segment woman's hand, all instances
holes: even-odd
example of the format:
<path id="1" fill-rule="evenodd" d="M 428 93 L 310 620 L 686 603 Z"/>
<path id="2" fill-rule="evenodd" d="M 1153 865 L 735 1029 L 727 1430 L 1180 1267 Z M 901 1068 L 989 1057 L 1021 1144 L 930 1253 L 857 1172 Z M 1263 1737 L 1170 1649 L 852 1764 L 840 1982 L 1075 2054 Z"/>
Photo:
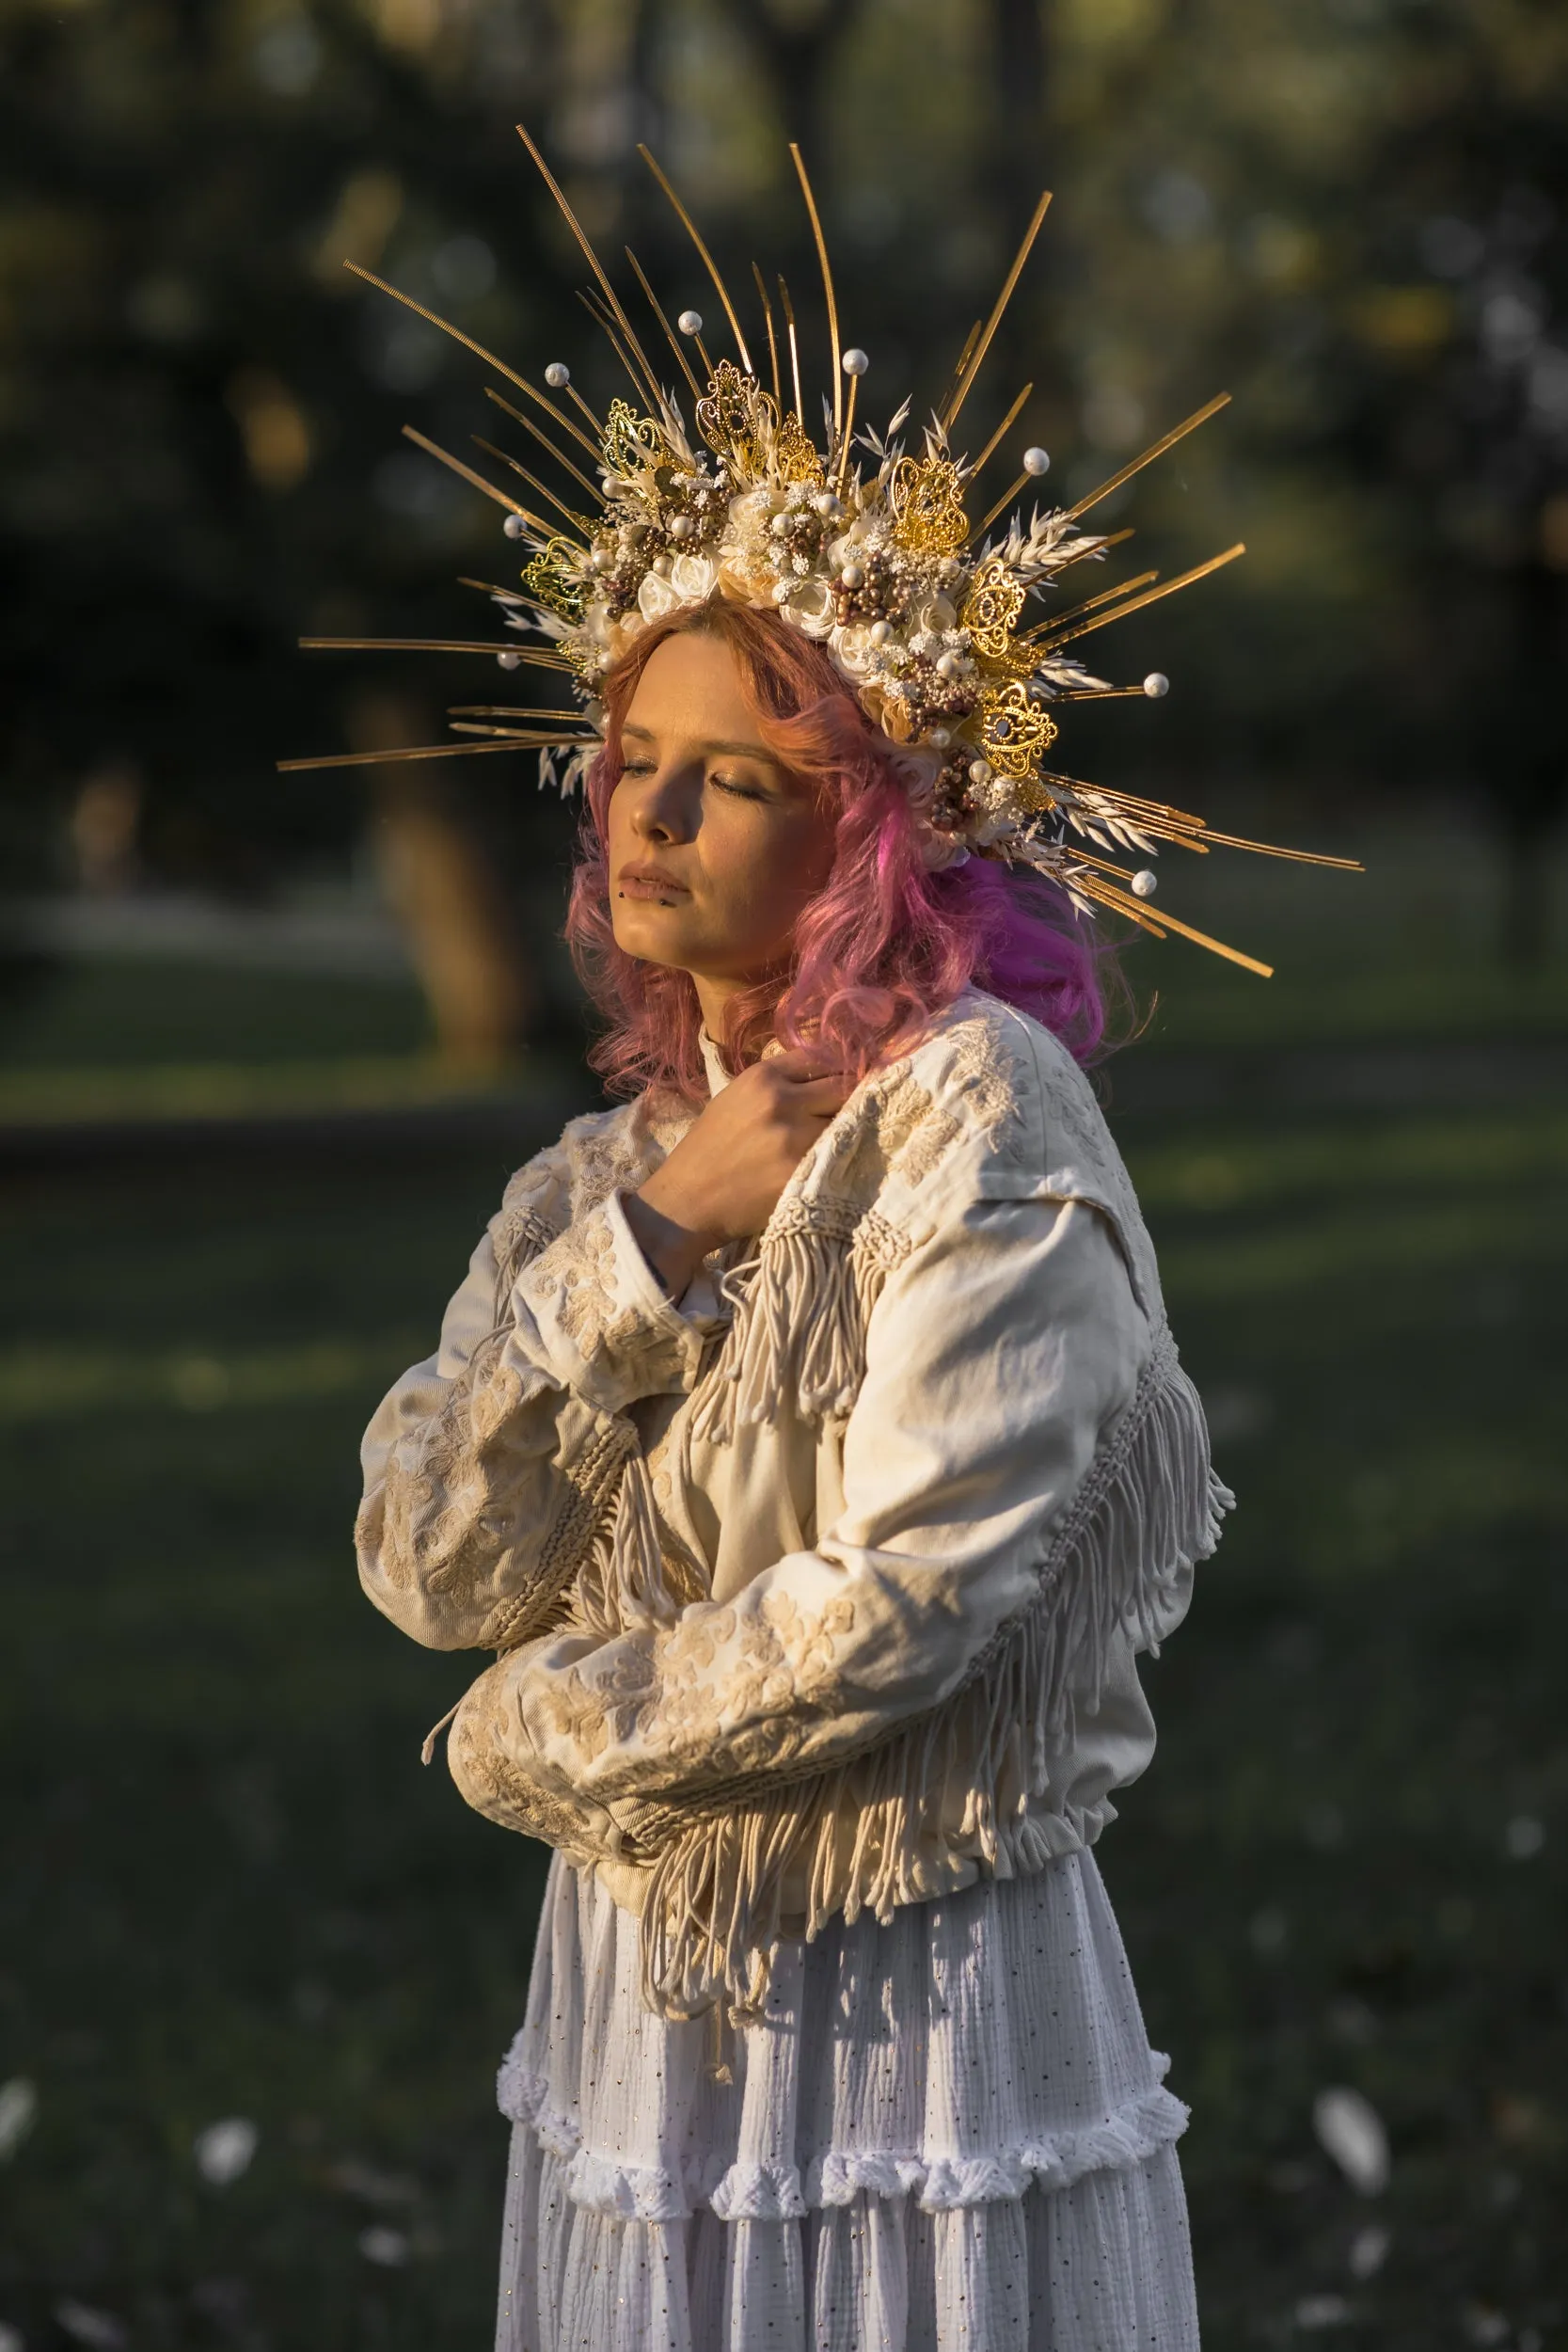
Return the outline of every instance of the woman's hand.
<path id="1" fill-rule="evenodd" d="M 843 1072 L 824 1070 L 820 1057 L 800 1048 L 774 1054 L 746 1069 L 711 1099 L 668 1158 L 623 1205 L 640 1245 L 673 1297 L 682 1295 L 704 1256 L 729 1240 L 748 1237 L 761 1231 L 791 1175 L 852 1090 L 852 1083 Z"/>

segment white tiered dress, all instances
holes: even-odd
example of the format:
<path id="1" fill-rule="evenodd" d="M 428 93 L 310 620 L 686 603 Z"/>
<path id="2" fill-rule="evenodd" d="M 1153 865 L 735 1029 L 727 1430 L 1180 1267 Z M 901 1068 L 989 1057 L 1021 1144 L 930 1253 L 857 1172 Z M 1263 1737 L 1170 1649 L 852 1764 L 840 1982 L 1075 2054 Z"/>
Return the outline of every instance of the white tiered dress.
<path id="1" fill-rule="evenodd" d="M 1037 1874 L 899 1909 L 885 1928 L 867 1917 L 779 1948 L 765 2018 L 744 2027 L 666 2024 L 640 2004 L 636 1917 L 618 1908 L 595 1877 L 556 1857 L 548 1880 L 526 2020 L 499 2071 L 499 2103 L 514 2125 L 503 2244 L 497 2352 L 1196 2352 L 1198 2336 L 1185 2206 L 1175 2148 L 1188 2111 L 1161 2083 L 1168 2061 L 1149 2049 L 1121 1940 L 1091 1851 L 1063 1855 Z"/>

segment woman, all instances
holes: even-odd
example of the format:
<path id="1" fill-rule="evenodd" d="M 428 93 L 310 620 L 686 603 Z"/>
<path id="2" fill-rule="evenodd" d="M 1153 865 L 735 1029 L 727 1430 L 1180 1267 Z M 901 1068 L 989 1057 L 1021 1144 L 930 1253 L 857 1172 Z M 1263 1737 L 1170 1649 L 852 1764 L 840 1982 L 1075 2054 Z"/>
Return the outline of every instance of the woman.
<path id="1" fill-rule="evenodd" d="M 360 1575 L 375 1606 L 423 1644 L 499 1652 L 455 1714 L 449 1757 L 470 1804 L 555 1847 L 526 2019 L 499 2077 L 514 2129 L 498 2343 L 508 2352 L 761 2352 L 761 2346 L 919 2352 L 1175 2352 L 1198 2341 L 1176 2142 L 1186 2111 L 1163 2087 L 1090 1848 L 1154 1744 L 1133 1660 L 1179 1622 L 1228 1498 L 1211 1477 L 1201 1414 L 1168 1340 L 1151 1250 L 1130 1185 L 1080 1068 L 1103 1026 L 1094 960 L 1078 932 L 993 862 L 934 860 L 921 801 L 822 644 L 720 591 L 646 627 L 609 670 L 567 934 L 611 1026 L 597 1061 L 627 1103 L 578 1120 L 514 1179 L 449 1311 L 437 1352 L 396 1386 L 367 1433 Z"/>

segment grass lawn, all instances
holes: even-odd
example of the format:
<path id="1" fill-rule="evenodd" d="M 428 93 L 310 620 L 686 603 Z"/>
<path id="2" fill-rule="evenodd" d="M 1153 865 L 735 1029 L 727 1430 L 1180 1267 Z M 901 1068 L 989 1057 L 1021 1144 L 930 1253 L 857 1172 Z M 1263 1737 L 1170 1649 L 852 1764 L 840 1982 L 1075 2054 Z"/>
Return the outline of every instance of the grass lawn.
<path id="1" fill-rule="evenodd" d="M 361 1423 L 388 1380 L 423 1349 L 506 1170 L 493 1152 L 437 1165 L 57 1176 L 10 1184 L 1 1243 L 0 1433 L 6 1466 L 0 2074 L 37 2086 L 37 2119 L 0 2170 L 0 2317 L 33 2352 L 63 2352 L 62 2302 L 118 2320 L 136 2352 L 231 2345 L 286 2352 L 477 2352 L 487 2341 L 505 2144 L 489 2077 L 520 2016 L 544 1855 L 469 1815 L 418 1743 L 465 1683 L 466 1664 L 406 1645 L 357 1596 L 348 1545 Z M 1173 1316 L 1242 1504 L 1184 1631 L 1150 1667 L 1162 1751 L 1101 1849 L 1157 2042 L 1196 2113 L 1184 2148 L 1210 2352 L 1316 2338 L 1355 2351 L 1568 2344 L 1568 1711 L 1566 1110 L 1452 1108 L 1398 1116 L 1121 1124 L 1162 1254 Z M 1359 2089 L 1386 2119 L 1394 2155 L 1386 2192 L 1359 2197 L 1314 2143 L 1313 2098 L 1334 2084 Z M 221 2189 L 199 2176 L 194 2136 L 236 2115 L 261 2128 L 250 2169 Z"/>

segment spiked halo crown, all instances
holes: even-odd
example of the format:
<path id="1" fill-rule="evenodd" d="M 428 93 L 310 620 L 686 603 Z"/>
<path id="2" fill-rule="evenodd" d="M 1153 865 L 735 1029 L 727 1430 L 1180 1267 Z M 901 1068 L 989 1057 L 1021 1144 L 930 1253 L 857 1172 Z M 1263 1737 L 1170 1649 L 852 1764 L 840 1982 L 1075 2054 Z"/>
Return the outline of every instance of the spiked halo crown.
<path id="1" fill-rule="evenodd" d="M 865 352 L 840 344 L 836 295 L 817 208 L 799 148 L 791 146 L 820 264 L 833 373 L 820 444 L 807 432 L 796 314 L 782 277 L 776 310 L 754 264 L 771 379 L 765 389 L 733 302 L 704 239 L 656 160 L 641 150 L 710 275 L 737 357 L 712 359 L 695 310 L 671 325 L 629 247 L 626 258 L 689 394 L 695 432 L 656 370 L 607 273 L 528 132 L 518 129 L 596 281 L 582 298 L 608 337 L 635 393 L 597 416 L 559 361 L 545 369 L 545 392 L 451 325 L 355 263 L 356 273 L 462 342 L 527 400 L 524 409 L 492 387 L 487 394 L 594 505 L 587 516 L 508 453 L 475 436 L 480 450 L 525 487 L 531 503 L 405 426 L 406 437 L 505 510 L 505 532 L 528 555 L 515 589 L 470 581 L 499 606 L 510 643 L 306 638 L 307 647 L 487 653 L 509 673 L 526 665 L 560 675 L 575 692 L 578 711 L 482 703 L 451 711 L 454 742 L 279 762 L 287 770 L 531 749 L 564 792 L 574 789 L 601 741 L 604 675 L 658 618 L 720 594 L 771 612 L 822 645 L 888 746 L 912 799 L 926 864 L 939 869 L 975 853 L 1029 868 L 1060 887 L 1083 915 L 1104 908 L 1158 938 L 1173 931 L 1267 977 L 1270 967 L 1149 905 L 1156 874 L 1117 860 L 1220 845 L 1344 868 L 1356 864 L 1217 834 L 1198 817 L 1063 773 L 1053 763 L 1064 704 L 1166 691 L 1161 673 L 1121 687 L 1091 674 L 1072 648 L 1088 634 L 1201 579 L 1245 551 L 1239 543 L 1169 580 L 1149 570 L 1033 620 L 1029 612 L 1076 564 L 1101 560 L 1131 532 L 1097 533 L 1081 520 L 1122 484 L 1227 404 L 1222 392 L 1069 507 L 1014 506 L 1050 469 L 1044 450 L 1024 449 L 1018 476 L 974 523 L 965 504 L 1034 389 L 1026 385 L 977 456 L 955 454 L 953 432 L 1027 260 L 1051 198 L 1042 196 L 988 319 L 974 327 L 915 454 L 895 438 L 909 418 L 908 401 L 882 433 L 855 425 Z"/>

